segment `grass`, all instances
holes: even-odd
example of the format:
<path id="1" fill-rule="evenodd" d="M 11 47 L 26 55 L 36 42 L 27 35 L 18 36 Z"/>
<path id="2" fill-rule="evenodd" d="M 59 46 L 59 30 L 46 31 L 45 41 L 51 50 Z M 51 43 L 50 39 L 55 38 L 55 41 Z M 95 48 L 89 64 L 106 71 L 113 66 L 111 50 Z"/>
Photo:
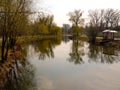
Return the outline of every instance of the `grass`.
<path id="1" fill-rule="evenodd" d="M 88 41 L 89 40 L 87 36 L 82 36 L 78 38 L 83 41 Z"/>
<path id="2" fill-rule="evenodd" d="M 116 38 L 120 38 L 120 31 L 118 31 L 117 35 L 116 33 Z"/>
<path id="3" fill-rule="evenodd" d="M 120 31 L 117 31 L 119 32 L 115 34 L 115 38 L 120 38 Z M 98 37 L 102 37 L 103 36 L 102 32 L 99 32 L 98 35 Z"/>
<path id="4" fill-rule="evenodd" d="M 18 37 L 17 42 L 15 43 L 22 44 L 23 43 L 35 41 L 41 40 L 45 39 L 43 40 L 53 38 L 59 38 L 63 36 L 59 35 L 60 36 L 55 35 L 57 36 L 51 35 L 52 36 L 48 35 L 50 36 L 46 35 L 44 36 L 36 35 L 34 36 L 26 36 Z M 83 41 L 88 41 L 88 37 L 86 35 L 82 35 L 82 36 L 78 38 Z M 97 41 L 101 40 L 102 34 L 102 32 L 98 33 Z M 120 30 L 115 36 L 115 38 L 120 38 Z M 0 39 L 0 47 L 2 43 Z"/>
<path id="5" fill-rule="evenodd" d="M 41 40 L 46 39 L 55 38 L 62 37 L 60 36 L 53 36 L 55 35 L 47 36 L 43 36 L 37 35 L 35 36 L 25 36 L 19 37 L 16 43 L 24 43 L 28 42 Z"/>

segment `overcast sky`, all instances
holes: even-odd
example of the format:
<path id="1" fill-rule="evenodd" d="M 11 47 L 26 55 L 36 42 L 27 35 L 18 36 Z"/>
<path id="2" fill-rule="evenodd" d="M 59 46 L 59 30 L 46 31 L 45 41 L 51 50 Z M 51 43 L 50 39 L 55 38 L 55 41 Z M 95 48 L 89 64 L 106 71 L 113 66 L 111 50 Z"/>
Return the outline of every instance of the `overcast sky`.
<path id="1" fill-rule="evenodd" d="M 74 11 L 76 9 L 81 9 L 84 13 L 83 12 L 83 17 L 85 18 L 89 17 L 87 16 L 88 14 L 88 10 L 93 9 L 91 10 L 98 9 L 104 9 L 109 8 L 120 9 L 120 1 L 118 0 L 34 0 L 34 8 L 37 10 L 41 10 L 42 7 L 44 11 L 45 10 L 53 14 L 54 16 L 54 21 L 57 25 L 62 26 L 63 23 L 71 23 L 68 20 L 68 16 L 66 15 L 70 12 Z"/>

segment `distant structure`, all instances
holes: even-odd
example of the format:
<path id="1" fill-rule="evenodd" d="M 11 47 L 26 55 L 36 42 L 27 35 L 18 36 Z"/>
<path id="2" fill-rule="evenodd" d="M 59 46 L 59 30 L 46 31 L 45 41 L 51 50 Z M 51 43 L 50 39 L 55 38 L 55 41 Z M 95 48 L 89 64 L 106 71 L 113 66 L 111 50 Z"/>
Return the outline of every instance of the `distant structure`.
<path id="1" fill-rule="evenodd" d="M 63 34 L 70 34 L 70 28 L 71 28 L 69 24 L 63 24 L 62 31 Z"/>
<path id="2" fill-rule="evenodd" d="M 114 40 L 115 34 L 116 33 L 118 32 L 114 30 L 104 30 L 103 33 L 103 39 L 112 40 Z"/>

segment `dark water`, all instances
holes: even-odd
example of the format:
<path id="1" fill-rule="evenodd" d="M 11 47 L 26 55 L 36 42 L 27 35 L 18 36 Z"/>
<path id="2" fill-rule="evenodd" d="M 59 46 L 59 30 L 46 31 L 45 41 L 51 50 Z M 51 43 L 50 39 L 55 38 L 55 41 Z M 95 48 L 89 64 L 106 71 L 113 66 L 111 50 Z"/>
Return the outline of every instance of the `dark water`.
<path id="1" fill-rule="evenodd" d="M 119 47 L 107 47 L 91 45 L 89 43 L 79 40 L 73 40 L 65 39 L 64 41 L 54 40 L 40 40 L 40 41 L 29 44 L 23 46 L 24 60 L 25 58 L 24 64 L 19 65 L 19 66 L 23 65 L 22 68 L 21 73 L 23 73 L 24 77 L 18 84 L 23 83 L 24 81 L 24 85 L 18 85 L 18 88 L 22 88 L 23 86 L 26 88 L 20 89 L 17 90 L 120 90 L 120 51 Z M 23 69 L 26 68 L 25 70 Z"/>

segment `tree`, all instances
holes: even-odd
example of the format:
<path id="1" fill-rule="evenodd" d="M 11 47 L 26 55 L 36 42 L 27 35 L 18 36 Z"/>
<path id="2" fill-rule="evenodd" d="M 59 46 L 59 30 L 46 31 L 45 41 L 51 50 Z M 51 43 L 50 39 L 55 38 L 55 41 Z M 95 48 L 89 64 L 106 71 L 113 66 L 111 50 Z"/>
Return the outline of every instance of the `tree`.
<path id="1" fill-rule="evenodd" d="M 55 25 L 54 24 L 51 28 L 51 34 L 54 35 L 61 35 L 62 31 L 61 28 Z"/>
<path id="2" fill-rule="evenodd" d="M 105 27 L 108 29 L 109 28 L 113 29 L 114 27 L 118 27 L 118 25 L 120 21 L 120 10 L 115 9 L 117 10 L 111 9 L 107 9 L 104 15 Z"/>
<path id="3" fill-rule="evenodd" d="M 71 28 L 73 36 L 78 36 L 81 31 L 82 33 L 82 29 L 78 26 L 82 26 L 84 23 L 84 19 L 82 17 L 82 13 L 84 13 L 80 10 L 76 10 L 72 12 L 70 12 L 68 13 L 69 17 L 69 20 L 72 24 L 72 28 Z"/>
<path id="4" fill-rule="evenodd" d="M 100 30 L 104 28 L 101 28 L 105 26 L 103 26 L 104 24 L 104 16 L 105 10 L 103 9 L 99 10 L 89 10 L 89 11 L 90 24 L 92 24 L 92 26 L 93 26 L 97 29 L 95 30 L 102 31 Z"/>
<path id="5" fill-rule="evenodd" d="M 116 9 L 117 10 L 113 9 L 105 9 L 107 10 L 102 9 L 99 9 L 95 10 L 89 10 L 90 23 L 95 27 L 97 27 L 95 28 L 99 31 L 101 31 L 105 29 L 114 29 L 114 28 L 119 26 L 120 18 L 120 11 Z"/>
<path id="6" fill-rule="evenodd" d="M 85 27 L 86 35 L 88 36 L 89 40 L 91 43 L 95 43 L 96 42 L 96 38 L 98 34 L 98 32 L 95 27 L 94 27 L 91 23 L 89 27 L 87 26 Z"/>
<path id="7" fill-rule="evenodd" d="M 54 20 L 54 16 L 52 15 L 47 15 L 44 13 L 40 13 L 42 14 L 39 14 L 37 19 L 34 23 L 33 28 L 34 26 L 34 30 L 35 32 L 34 33 L 41 35 L 46 35 L 44 34 L 51 35 L 56 35 L 61 34 L 61 29 L 53 22 Z"/>
<path id="8" fill-rule="evenodd" d="M 84 13 L 80 10 L 74 10 L 73 12 L 69 12 L 68 14 L 69 18 L 69 21 L 75 26 L 83 25 L 84 21 L 83 17 L 82 19 L 81 16 L 82 18 L 82 13 Z"/>
<path id="9" fill-rule="evenodd" d="M 40 30 L 39 34 L 44 35 L 49 33 L 48 28 L 46 25 L 42 24 L 41 23 L 38 27 L 39 31 Z"/>
<path id="10" fill-rule="evenodd" d="M 103 31 L 105 29 L 115 29 L 119 27 L 120 17 L 120 11 L 119 10 L 109 9 L 103 10 L 105 9 L 100 9 L 98 10 L 91 10 L 89 11 L 90 23 L 88 24 L 90 24 L 86 29 L 86 31 L 90 41 L 93 42 L 95 42 L 97 36 L 99 32 Z"/>
<path id="11" fill-rule="evenodd" d="M 7 60 L 8 52 L 9 48 L 14 46 L 16 41 L 17 37 L 22 29 L 23 29 L 24 23 L 27 18 L 27 17 L 29 14 L 29 9 L 30 11 L 29 7 L 30 3 L 29 4 L 30 0 L 29 1 L 27 0 L 1 0 L 0 5 L 1 3 L 0 8 L 0 26 L 1 30 L 0 28 L 1 31 L 0 31 L 2 34 L 1 33 L 2 41 L 2 46 L 1 53 L 2 51 L 1 58 L 2 58 L 1 62 L 4 62 L 2 61 Z"/>
<path id="12" fill-rule="evenodd" d="M 80 33 L 82 36 L 83 31 L 83 27 L 73 26 L 72 25 L 71 31 L 73 35 L 74 36 L 78 36 Z"/>

